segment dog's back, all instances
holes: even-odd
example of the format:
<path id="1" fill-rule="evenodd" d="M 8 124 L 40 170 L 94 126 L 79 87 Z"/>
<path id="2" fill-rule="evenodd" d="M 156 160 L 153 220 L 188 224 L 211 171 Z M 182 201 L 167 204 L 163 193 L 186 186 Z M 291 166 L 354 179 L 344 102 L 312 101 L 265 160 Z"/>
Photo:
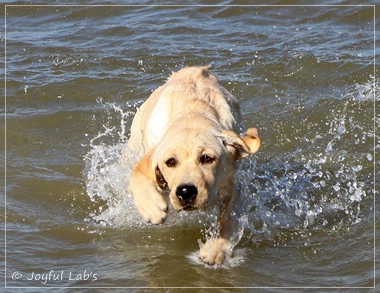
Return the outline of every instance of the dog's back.
<path id="1" fill-rule="evenodd" d="M 144 104 L 140 108 L 137 112 L 132 124 L 131 135 L 128 147 L 142 155 L 146 153 L 155 145 L 159 142 L 166 129 L 167 125 L 177 116 L 184 115 L 189 112 L 198 112 L 214 120 L 224 129 L 228 130 L 241 131 L 241 117 L 238 103 L 234 96 L 221 86 L 215 76 L 211 74 L 208 67 L 188 67 L 172 74 L 164 85 L 155 90 Z"/>

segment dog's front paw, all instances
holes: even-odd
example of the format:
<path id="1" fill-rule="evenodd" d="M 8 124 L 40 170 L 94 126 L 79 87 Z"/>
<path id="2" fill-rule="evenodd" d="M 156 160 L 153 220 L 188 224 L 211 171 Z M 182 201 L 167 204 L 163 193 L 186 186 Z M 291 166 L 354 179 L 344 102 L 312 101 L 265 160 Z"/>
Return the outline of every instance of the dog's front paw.
<path id="1" fill-rule="evenodd" d="M 146 196 L 134 197 L 134 203 L 141 216 L 148 222 L 155 224 L 160 224 L 166 219 L 168 211 L 168 206 L 166 202 L 163 197 L 159 194 L 151 194 L 151 196 Z"/>
<path id="2" fill-rule="evenodd" d="M 231 246 L 228 240 L 227 240 L 223 238 L 218 238 L 216 239 L 212 239 L 208 240 L 205 244 L 201 244 L 200 250 L 199 253 L 199 257 L 201 260 L 203 262 L 210 265 L 219 264 L 223 262 L 226 257 L 231 255 Z"/>

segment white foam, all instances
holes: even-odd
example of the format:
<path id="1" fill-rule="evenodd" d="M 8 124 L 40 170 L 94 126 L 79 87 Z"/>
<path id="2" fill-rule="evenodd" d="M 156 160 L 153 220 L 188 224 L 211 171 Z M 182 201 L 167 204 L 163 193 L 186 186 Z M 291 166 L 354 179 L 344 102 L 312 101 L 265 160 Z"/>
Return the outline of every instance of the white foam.
<path id="1" fill-rule="evenodd" d="M 245 249 L 235 249 L 232 257 L 228 256 L 226 258 L 221 265 L 219 264 L 209 265 L 202 262 L 199 257 L 199 251 L 193 252 L 188 255 L 187 256 L 188 260 L 193 264 L 205 267 L 205 268 L 214 269 L 228 269 L 239 266 L 240 265 L 245 261 L 247 253 Z"/>
<path id="2" fill-rule="evenodd" d="M 377 80 L 372 76 L 370 76 L 370 78 L 366 83 L 362 84 L 354 84 L 353 88 L 348 94 L 349 98 L 351 96 L 354 101 L 363 102 L 376 100 L 380 100 L 380 90 L 379 81 Z"/>

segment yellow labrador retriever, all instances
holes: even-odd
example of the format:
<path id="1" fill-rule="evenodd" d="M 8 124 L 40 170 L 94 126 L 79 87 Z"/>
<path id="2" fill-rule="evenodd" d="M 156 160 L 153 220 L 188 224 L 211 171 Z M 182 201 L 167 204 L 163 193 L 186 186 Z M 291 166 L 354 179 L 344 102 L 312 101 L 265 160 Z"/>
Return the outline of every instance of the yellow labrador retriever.
<path id="1" fill-rule="evenodd" d="M 169 194 L 169 201 L 174 210 L 189 210 L 219 205 L 220 214 L 218 218 L 219 226 L 219 238 L 209 240 L 200 248 L 199 256 L 202 261 L 209 264 L 220 264 L 232 251 L 230 240 L 237 225 L 231 214 L 235 193 L 234 174 L 236 167 L 235 161 L 254 153 L 259 149 L 261 143 L 256 128 L 249 128 L 243 138 L 238 135 L 241 123 L 239 106 L 235 97 L 219 84 L 217 78 L 211 74 L 208 67 L 189 67 L 172 74 L 165 84 L 154 91 L 149 98 L 137 111 L 131 126 L 131 134 L 128 145 L 130 149 L 140 154 L 142 158 L 134 167 L 130 180 L 130 188 L 136 208 L 145 220 L 154 224 L 161 224 L 168 214 L 168 203 L 164 196 L 166 190 Z"/>

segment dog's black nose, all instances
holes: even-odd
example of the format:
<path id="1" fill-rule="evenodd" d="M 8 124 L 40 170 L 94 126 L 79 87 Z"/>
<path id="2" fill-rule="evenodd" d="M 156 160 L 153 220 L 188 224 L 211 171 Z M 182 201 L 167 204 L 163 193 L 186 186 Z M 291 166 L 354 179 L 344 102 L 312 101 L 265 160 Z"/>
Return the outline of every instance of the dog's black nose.
<path id="1" fill-rule="evenodd" d="M 197 187 L 193 185 L 181 185 L 177 187 L 176 192 L 177 197 L 184 203 L 188 203 L 195 199 L 198 193 Z"/>

